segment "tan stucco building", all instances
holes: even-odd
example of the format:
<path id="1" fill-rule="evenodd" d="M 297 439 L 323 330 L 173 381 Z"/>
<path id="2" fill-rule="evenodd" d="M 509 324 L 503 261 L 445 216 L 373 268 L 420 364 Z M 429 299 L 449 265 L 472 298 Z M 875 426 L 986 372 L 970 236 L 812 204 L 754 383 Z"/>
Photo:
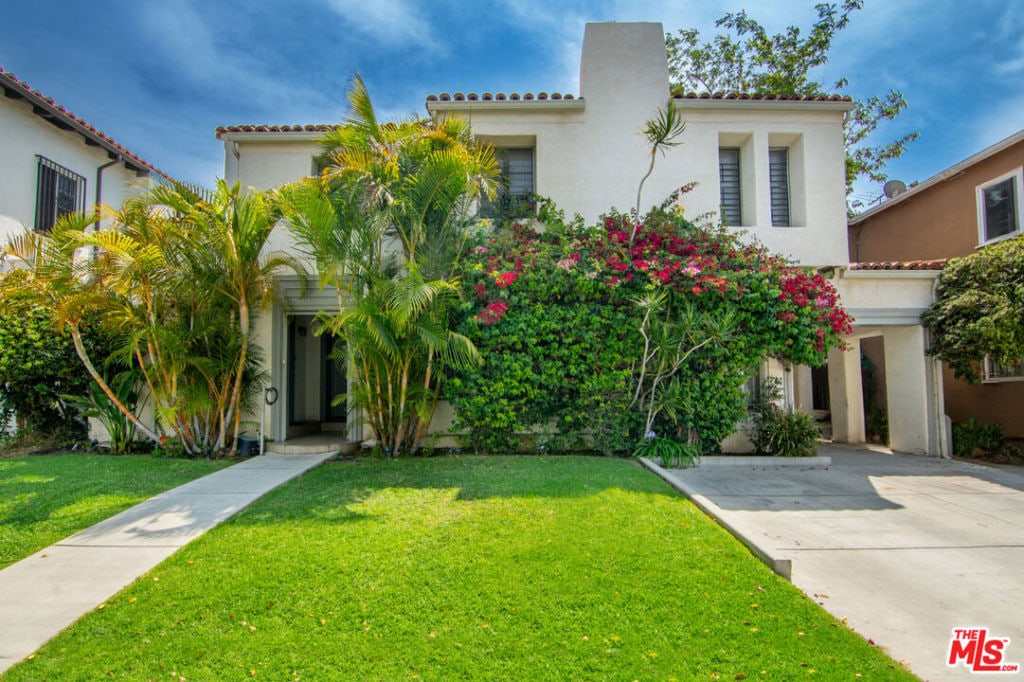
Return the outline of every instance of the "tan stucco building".
<path id="1" fill-rule="evenodd" d="M 917 267 L 938 267 L 948 258 L 967 256 L 986 246 L 1020 234 L 1024 228 L 1024 131 L 1020 131 L 922 182 L 905 189 L 897 186 L 889 199 L 851 219 L 848 232 L 850 253 L 854 261 L 892 267 L 902 263 L 917 263 Z M 1009 437 L 1024 438 L 1024 368 L 999 366 L 978 358 L 985 368 L 983 383 L 972 385 L 955 379 L 949 368 L 943 367 L 946 412 L 955 423 L 975 418 L 982 422 L 999 423 Z M 876 364 L 880 362 L 878 348 L 871 347 L 866 350 Z"/>

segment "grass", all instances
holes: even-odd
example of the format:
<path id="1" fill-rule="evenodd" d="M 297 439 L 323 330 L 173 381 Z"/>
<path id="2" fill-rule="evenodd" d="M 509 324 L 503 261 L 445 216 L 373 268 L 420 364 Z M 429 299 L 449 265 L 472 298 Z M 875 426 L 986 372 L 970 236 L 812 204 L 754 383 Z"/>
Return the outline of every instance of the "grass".
<path id="1" fill-rule="evenodd" d="M 227 462 L 160 459 L 144 456 L 121 456 L 76 454 L 0 458 L 0 569 L 156 494 L 226 466 Z"/>
<path id="2" fill-rule="evenodd" d="M 758 561 L 703 513 L 631 461 L 576 457 L 514 458 L 449 458 L 328 464 L 281 488 L 190 545 L 46 645 L 33 658 L 11 669 L 3 680 L 129 679 L 134 680 L 556 680 L 915 679 L 877 649 L 844 627 Z"/>

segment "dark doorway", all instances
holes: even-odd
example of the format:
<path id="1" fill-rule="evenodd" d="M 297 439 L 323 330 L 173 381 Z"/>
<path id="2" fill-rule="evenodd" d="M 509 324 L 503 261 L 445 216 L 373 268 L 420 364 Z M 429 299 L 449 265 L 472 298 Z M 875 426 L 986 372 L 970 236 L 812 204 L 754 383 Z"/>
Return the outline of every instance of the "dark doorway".
<path id="1" fill-rule="evenodd" d="M 347 393 L 346 362 L 343 348 L 336 351 L 337 339 L 329 334 L 317 335 L 318 323 L 312 314 L 290 315 L 287 322 L 287 358 L 285 407 L 287 420 L 286 438 L 294 438 L 327 430 L 336 431 L 344 429 L 347 415 L 346 404 L 332 405 L 335 397 Z"/>
<path id="2" fill-rule="evenodd" d="M 830 404 L 828 370 L 827 366 L 811 368 L 812 384 L 812 406 L 814 410 L 819 410 L 830 411 Z"/>
<path id="3" fill-rule="evenodd" d="M 324 333 L 321 337 L 321 366 L 324 370 L 324 379 L 322 397 L 322 421 L 338 423 L 346 421 L 347 415 L 346 403 L 343 401 L 336 405 L 332 404 L 336 398 L 347 392 L 347 383 L 345 370 L 346 364 L 345 346 L 329 333 Z"/>

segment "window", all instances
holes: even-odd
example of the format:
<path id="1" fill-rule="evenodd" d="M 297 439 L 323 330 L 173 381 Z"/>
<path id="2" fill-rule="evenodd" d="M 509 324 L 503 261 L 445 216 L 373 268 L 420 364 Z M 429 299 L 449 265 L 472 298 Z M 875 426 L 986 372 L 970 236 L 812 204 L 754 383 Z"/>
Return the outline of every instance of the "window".
<path id="1" fill-rule="evenodd" d="M 1001 363 L 991 359 L 986 356 L 984 360 L 984 382 L 991 383 L 1009 381 L 1024 381 L 1024 361 L 1018 361 L 1014 363 Z"/>
<path id="2" fill-rule="evenodd" d="M 772 226 L 790 226 L 789 165 L 789 148 L 770 148 L 769 153 L 769 177 Z"/>
<path id="3" fill-rule="evenodd" d="M 480 216 L 493 218 L 502 215 L 518 215 L 518 210 L 524 207 L 535 192 L 534 171 L 534 148 L 505 148 L 496 150 L 502 182 L 497 198 L 493 201 L 483 201 L 480 208 Z"/>
<path id="4" fill-rule="evenodd" d="M 748 412 L 753 411 L 757 406 L 762 388 L 762 384 L 759 371 L 748 378 L 741 387 L 741 391 L 745 394 L 745 398 L 746 408 Z"/>
<path id="5" fill-rule="evenodd" d="M 46 231 L 51 229 L 58 219 L 67 214 L 85 212 L 85 178 L 39 155 L 37 175 L 37 197 L 35 229 L 39 231 Z"/>
<path id="6" fill-rule="evenodd" d="M 505 192 L 512 197 L 523 197 L 534 193 L 534 150 L 530 148 L 505 149 L 499 161 L 502 175 L 506 182 Z"/>
<path id="7" fill-rule="evenodd" d="M 730 226 L 738 226 L 742 224 L 741 202 L 740 151 L 739 147 L 721 147 L 719 151 L 720 191 L 721 217 L 724 224 Z"/>
<path id="8" fill-rule="evenodd" d="M 1021 224 L 1022 170 L 1018 169 L 985 185 L 978 187 L 977 192 L 979 230 L 979 242 L 983 244 L 1004 238 L 1020 232 Z"/>

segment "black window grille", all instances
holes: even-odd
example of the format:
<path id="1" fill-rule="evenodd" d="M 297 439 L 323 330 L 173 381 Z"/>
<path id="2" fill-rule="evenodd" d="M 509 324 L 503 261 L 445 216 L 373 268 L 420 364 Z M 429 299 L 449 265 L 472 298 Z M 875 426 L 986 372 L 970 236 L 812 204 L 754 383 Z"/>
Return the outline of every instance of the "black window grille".
<path id="1" fill-rule="evenodd" d="M 84 177 L 42 156 L 38 156 L 37 185 L 37 197 L 35 229 L 39 231 L 48 231 L 63 215 L 85 212 L 85 202 L 86 181 Z"/>
<path id="2" fill-rule="evenodd" d="M 723 224 L 730 226 L 738 226 L 742 224 L 741 205 L 740 154 L 740 148 L 719 148 L 720 183 L 720 199 Z"/>
<path id="3" fill-rule="evenodd" d="M 496 150 L 501 174 L 501 187 L 495 200 L 482 199 L 479 212 L 481 217 L 491 218 L 506 217 L 513 214 L 518 215 L 519 211 L 529 209 L 532 213 L 531 202 L 535 190 L 534 157 L 534 148 L 505 148 Z"/>
<path id="4" fill-rule="evenodd" d="M 769 152 L 769 178 L 772 222 L 772 226 L 791 226 L 790 219 L 788 161 L 788 148 L 771 148 Z"/>

